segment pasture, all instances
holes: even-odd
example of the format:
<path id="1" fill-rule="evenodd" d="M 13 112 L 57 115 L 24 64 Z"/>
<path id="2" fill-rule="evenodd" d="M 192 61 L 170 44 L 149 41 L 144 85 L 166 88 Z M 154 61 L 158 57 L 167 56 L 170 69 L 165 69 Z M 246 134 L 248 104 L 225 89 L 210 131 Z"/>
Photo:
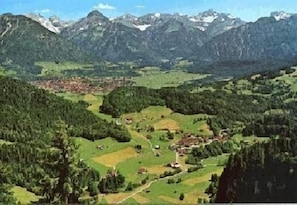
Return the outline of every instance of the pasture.
<path id="1" fill-rule="evenodd" d="M 163 87 L 176 87 L 190 81 L 206 78 L 209 75 L 203 74 L 194 74 L 182 71 L 183 70 L 162 71 L 159 69 L 155 67 L 147 67 L 142 69 L 138 72 L 140 76 L 133 77 L 132 80 L 135 84 L 137 86 L 144 86 L 150 88 L 155 88 L 155 89 Z"/>
<path id="2" fill-rule="evenodd" d="M 58 62 L 44 61 L 40 61 L 35 63 L 36 66 L 40 66 L 42 69 L 40 74 L 38 75 L 43 76 L 63 76 L 63 71 L 68 70 L 84 69 L 85 70 L 92 70 L 94 65 L 92 64 L 82 64 L 74 62 Z"/>
<path id="3" fill-rule="evenodd" d="M 117 164 L 121 162 L 123 162 L 131 158 L 135 157 L 139 156 L 138 155 L 133 147 L 127 147 L 127 148 L 114 152 L 97 157 L 93 158 L 93 161 L 102 164 L 107 167 L 116 167 Z"/>
<path id="4" fill-rule="evenodd" d="M 108 169 L 116 168 L 126 179 L 126 185 L 130 182 L 138 184 L 147 177 L 146 187 L 148 183 L 153 182 L 149 188 L 149 192 L 143 191 L 127 199 L 124 203 L 134 204 L 145 203 L 154 203 L 164 204 L 181 203 L 186 204 L 196 202 L 200 198 L 208 198 L 204 191 L 209 184 L 209 179 L 212 173 L 220 174 L 223 168 L 216 165 L 229 157 L 224 155 L 204 160 L 205 167 L 193 173 L 184 173 L 179 176 L 173 177 L 175 181 L 179 178 L 183 179 L 181 183 L 167 184 L 167 180 L 158 179 L 160 175 L 167 171 L 173 171 L 173 169 L 165 165 L 176 161 L 176 153 L 168 148 L 169 146 L 178 141 L 184 135 L 174 133 L 174 139 L 166 139 L 167 131 L 183 130 L 184 133 L 194 133 L 202 135 L 212 135 L 206 123 L 206 119 L 213 116 L 201 115 L 186 115 L 175 113 L 170 109 L 163 106 L 151 106 L 139 112 L 122 115 L 118 120 L 124 125 L 126 118 L 133 118 L 133 123 L 126 126 L 132 137 L 132 141 L 125 143 L 119 143 L 110 138 L 99 140 L 93 142 L 82 138 L 75 138 L 76 143 L 79 144 L 78 154 L 87 164 L 100 172 L 101 176 L 104 176 Z M 98 115 L 98 108 L 102 101 L 102 95 L 67 95 L 68 99 L 75 101 L 83 100 L 89 104 L 89 110 Z M 122 193 L 103 195 L 100 200 L 101 202 L 116 203 L 129 196 L 134 191 Z M 179 157 L 178 160 L 183 169 L 190 167 L 184 163 L 186 156 L 184 157 Z M 148 173 L 141 174 L 137 173 L 139 168 L 145 168 Z M 181 202 L 179 199 L 180 192 L 185 194 L 185 199 Z M 137 151 L 134 145 L 141 145 L 141 150 Z M 147 131 L 149 126 L 154 126 L 154 131 Z M 161 148 L 155 149 L 156 144 Z M 117 120 L 110 117 L 110 120 Z M 98 149 L 99 145 L 103 149 Z M 149 139 L 146 137 L 150 135 Z"/>

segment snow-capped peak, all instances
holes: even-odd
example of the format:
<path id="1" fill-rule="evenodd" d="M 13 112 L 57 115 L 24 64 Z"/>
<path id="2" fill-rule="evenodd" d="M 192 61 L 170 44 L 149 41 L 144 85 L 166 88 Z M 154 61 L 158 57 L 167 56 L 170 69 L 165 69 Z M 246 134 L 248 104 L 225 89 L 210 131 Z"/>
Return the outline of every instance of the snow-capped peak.
<path id="1" fill-rule="evenodd" d="M 54 16 L 53 16 L 48 19 L 39 14 L 30 13 L 26 15 L 26 16 L 39 23 L 46 28 L 51 31 L 55 33 L 60 33 L 62 28 L 69 26 L 72 23 L 68 22 L 65 22 L 61 21 L 58 17 Z"/>
<path id="2" fill-rule="evenodd" d="M 277 21 L 290 18 L 293 14 L 287 13 L 283 11 L 275 11 L 277 12 L 273 12 L 272 11 L 271 16 L 275 18 L 276 21 L 277 19 Z"/>
<path id="3" fill-rule="evenodd" d="M 193 22 L 207 23 L 207 24 L 211 23 L 216 19 L 218 18 L 218 13 L 212 10 L 209 10 L 198 14 L 197 16 L 191 17 L 188 19 Z"/>

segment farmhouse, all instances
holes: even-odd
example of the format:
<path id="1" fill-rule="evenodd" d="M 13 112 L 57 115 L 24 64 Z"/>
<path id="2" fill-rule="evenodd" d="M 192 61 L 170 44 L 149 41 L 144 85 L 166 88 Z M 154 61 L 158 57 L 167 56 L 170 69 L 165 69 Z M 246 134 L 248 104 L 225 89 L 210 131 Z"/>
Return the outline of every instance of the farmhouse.
<path id="1" fill-rule="evenodd" d="M 138 174 L 146 174 L 148 172 L 147 169 L 142 167 L 143 168 L 139 168 L 137 171 Z"/>
<path id="2" fill-rule="evenodd" d="M 128 125 L 132 124 L 133 122 L 133 118 L 132 117 L 128 117 L 125 119 L 125 123 Z"/>
<path id="3" fill-rule="evenodd" d="M 168 165 L 172 168 L 180 168 L 180 164 L 177 162 L 173 162 L 169 164 Z"/>
<path id="4" fill-rule="evenodd" d="M 194 145 L 200 145 L 198 144 L 202 143 L 201 138 L 196 137 L 192 135 L 186 134 L 182 137 L 182 138 L 177 144 L 182 147 L 190 147 Z"/>

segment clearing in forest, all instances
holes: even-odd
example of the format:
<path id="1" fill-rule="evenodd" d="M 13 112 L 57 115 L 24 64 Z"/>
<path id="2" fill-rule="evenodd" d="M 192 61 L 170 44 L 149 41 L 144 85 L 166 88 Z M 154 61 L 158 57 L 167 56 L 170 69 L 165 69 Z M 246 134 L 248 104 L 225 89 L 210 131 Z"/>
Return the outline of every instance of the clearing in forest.
<path id="1" fill-rule="evenodd" d="M 145 167 L 147 170 L 149 174 L 155 174 L 159 175 L 165 172 L 166 171 L 172 171 L 172 169 L 161 164 L 162 165 L 157 165 L 150 167 Z"/>
<path id="2" fill-rule="evenodd" d="M 144 197 L 139 194 L 135 195 L 133 198 L 137 203 L 142 204 L 148 204 L 150 201 L 148 198 Z"/>
<path id="3" fill-rule="evenodd" d="M 119 163 L 127 160 L 128 159 L 135 157 L 138 155 L 133 147 L 129 147 L 112 153 L 107 154 L 97 157 L 93 158 L 93 162 L 94 161 L 98 163 L 102 164 L 108 167 L 113 167 L 117 165 Z"/>
<path id="4" fill-rule="evenodd" d="M 180 204 L 183 202 L 178 199 L 173 198 L 168 196 L 162 195 L 158 197 L 159 199 L 163 200 L 172 204 Z"/>
<path id="5" fill-rule="evenodd" d="M 168 130 L 172 131 L 179 130 L 180 128 L 180 127 L 177 121 L 176 121 L 172 119 L 164 119 L 154 124 L 154 128 L 157 130 Z"/>
<path id="6" fill-rule="evenodd" d="M 35 193 L 30 192 L 26 189 L 22 187 L 16 186 L 14 186 L 11 190 L 13 194 L 13 195 L 20 204 L 31 204 L 33 202 L 37 202 L 41 197 L 34 194 Z"/>
<path id="7" fill-rule="evenodd" d="M 90 94 L 87 94 L 85 95 L 83 100 L 87 102 L 93 101 L 97 101 L 98 100 L 94 95 Z"/>
<path id="8" fill-rule="evenodd" d="M 222 172 L 224 167 L 219 167 L 216 171 L 212 172 L 210 172 L 202 176 L 200 176 L 193 178 L 188 179 L 182 182 L 183 183 L 190 186 L 193 186 L 199 183 L 207 181 L 210 179 L 212 174 L 218 174 L 216 175 L 220 176 Z"/>

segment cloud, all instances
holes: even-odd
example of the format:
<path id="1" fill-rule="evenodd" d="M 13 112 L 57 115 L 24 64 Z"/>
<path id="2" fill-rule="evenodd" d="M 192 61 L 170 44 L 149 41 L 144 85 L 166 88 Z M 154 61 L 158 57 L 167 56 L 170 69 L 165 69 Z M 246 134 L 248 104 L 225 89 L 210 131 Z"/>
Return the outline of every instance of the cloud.
<path id="1" fill-rule="evenodd" d="M 50 13 L 52 11 L 49 9 L 45 9 L 41 10 L 41 13 Z"/>
<path id="2" fill-rule="evenodd" d="M 136 5 L 138 6 L 134 6 L 139 9 L 144 9 L 146 7 L 143 5 Z"/>
<path id="3" fill-rule="evenodd" d="M 102 10 L 115 10 L 116 8 L 115 7 L 108 4 L 101 3 L 97 4 L 99 5 L 93 6 L 93 9 Z"/>
<path id="4" fill-rule="evenodd" d="M 38 13 L 45 13 L 43 14 L 47 13 L 51 13 L 53 11 L 50 9 L 44 9 L 40 10 L 36 10 L 33 12 Z"/>

